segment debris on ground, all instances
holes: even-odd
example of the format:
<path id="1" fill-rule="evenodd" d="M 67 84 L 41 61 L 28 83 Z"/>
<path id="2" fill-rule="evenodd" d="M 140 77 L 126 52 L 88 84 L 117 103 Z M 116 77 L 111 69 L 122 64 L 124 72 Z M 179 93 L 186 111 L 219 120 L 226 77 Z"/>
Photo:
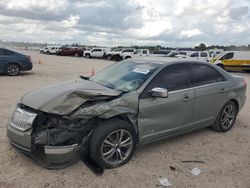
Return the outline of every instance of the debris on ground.
<path id="1" fill-rule="evenodd" d="M 198 176 L 202 171 L 201 170 L 197 168 L 193 168 L 191 171 L 191 173 L 195 175 L 196 176 Z"/>
<path id="2" fill-rule="evenodd" d="M 173 166 L 169 166 L 172 171 L 175 171 L 177 169 Z"/>
<path id="3" fill-rule="evenodd" d="M 184 163 L 206 163 L 204 161 L 198 160 L 187 160 L 183 161 L 180 162 Z"/>
<path id="4" fill-rule="evenodd" d="M 168 178 L 165 177 L 164 179 L 163 177 L 158 179 L 159 180 L 161 185 L 165 187 L 170 186 L 171 186 L 171 184 L 168 179 Z"/>

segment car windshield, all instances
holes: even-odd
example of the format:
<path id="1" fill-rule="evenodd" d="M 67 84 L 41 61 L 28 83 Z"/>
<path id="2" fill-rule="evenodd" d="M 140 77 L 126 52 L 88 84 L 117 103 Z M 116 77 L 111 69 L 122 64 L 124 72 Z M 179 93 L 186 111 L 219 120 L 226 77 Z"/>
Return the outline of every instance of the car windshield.
<path id="1" fill-rule="evenodd" d="M 129 92 L 132 91 L 137 90 L 156 69 L 159 65 L 160 64 L 152 63 L 141 63 L 135 62 L 131 60 L 125 60 L 127 61 L 122 61 L 111 66 L 105 69 L 99 73 L 89 79 L 92 81 L 100 84 L 110 88 L 125 92 Z"/>

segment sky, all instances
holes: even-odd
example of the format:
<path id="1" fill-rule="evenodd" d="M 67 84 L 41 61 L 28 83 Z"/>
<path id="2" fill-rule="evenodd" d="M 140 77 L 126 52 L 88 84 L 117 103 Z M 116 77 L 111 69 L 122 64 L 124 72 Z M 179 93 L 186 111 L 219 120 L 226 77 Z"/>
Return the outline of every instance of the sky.
<path id="1" fill-rule="evenodd" d="M 16 41 L 21 42 L 26 41 L 44 43 L 77 43 L 89 45 L 103 45 L 107 46 L 130 45 L 157 45 L 177 47 L 186 47 L 198 45 L 202 42 L 208 45 L 246 45 L 250 44 L 250 0 L 0 0 L 0 40 L 5 41 Z"/>

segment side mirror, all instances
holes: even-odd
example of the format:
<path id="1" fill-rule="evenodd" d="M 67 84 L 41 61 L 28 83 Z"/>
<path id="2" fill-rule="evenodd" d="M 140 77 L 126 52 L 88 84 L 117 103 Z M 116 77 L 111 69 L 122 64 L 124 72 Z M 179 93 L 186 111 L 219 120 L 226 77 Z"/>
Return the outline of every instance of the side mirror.
<path id="1" fill-rule="evenodd" d="M 158 87 L 154 88 L 150 90 L 151 96 L 156 97 L 164 98 L 168 97 L 168 90 L 164 88 L 161 88 Z"/>

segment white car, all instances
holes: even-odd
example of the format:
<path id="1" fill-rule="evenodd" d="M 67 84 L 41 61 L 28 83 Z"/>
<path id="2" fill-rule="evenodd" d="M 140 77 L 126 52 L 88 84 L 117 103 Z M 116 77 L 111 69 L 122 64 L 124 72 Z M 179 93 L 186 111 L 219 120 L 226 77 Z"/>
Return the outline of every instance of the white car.
<path id="1" fill-rule="evenodd" d="M 84 55 L 83 56 L 87 58 L 96 57 L 100 57 L 98 58 L 105 57 L 106 54 L 105 54 L 107 50 L 108 49 L 102 48 L 94 48 L 90 50 L 84 51 Z"/>
<path id="2" fill-rule="evenodd" d="M 201 51 L 196 51 L 198 52 L 194 52 L 187 56 L 187 58 L 191 59 L 195 59 L 204 60 L 208 62 L 210 60 L 211 56 L 209 52 Z"/>
<path id="3" fill-rule="evenodd" d="M 117 49 L 114 49 L 110 51 L 106 52 L 106 58 L 109 60 L 113 60 L 114 55 L 118 54 L 122 51 L 123 51 L 122 47 L 121 49 L 119 48 L 115 48 Z"/>
<path id="4" fill-rule="evenodd" d="M 40 49 L 40 53 L 45 54 L 49 54 L 47 55 L 52 54 L 56 54 L 60 47 L 61 46 L 50 46 Z"/>

